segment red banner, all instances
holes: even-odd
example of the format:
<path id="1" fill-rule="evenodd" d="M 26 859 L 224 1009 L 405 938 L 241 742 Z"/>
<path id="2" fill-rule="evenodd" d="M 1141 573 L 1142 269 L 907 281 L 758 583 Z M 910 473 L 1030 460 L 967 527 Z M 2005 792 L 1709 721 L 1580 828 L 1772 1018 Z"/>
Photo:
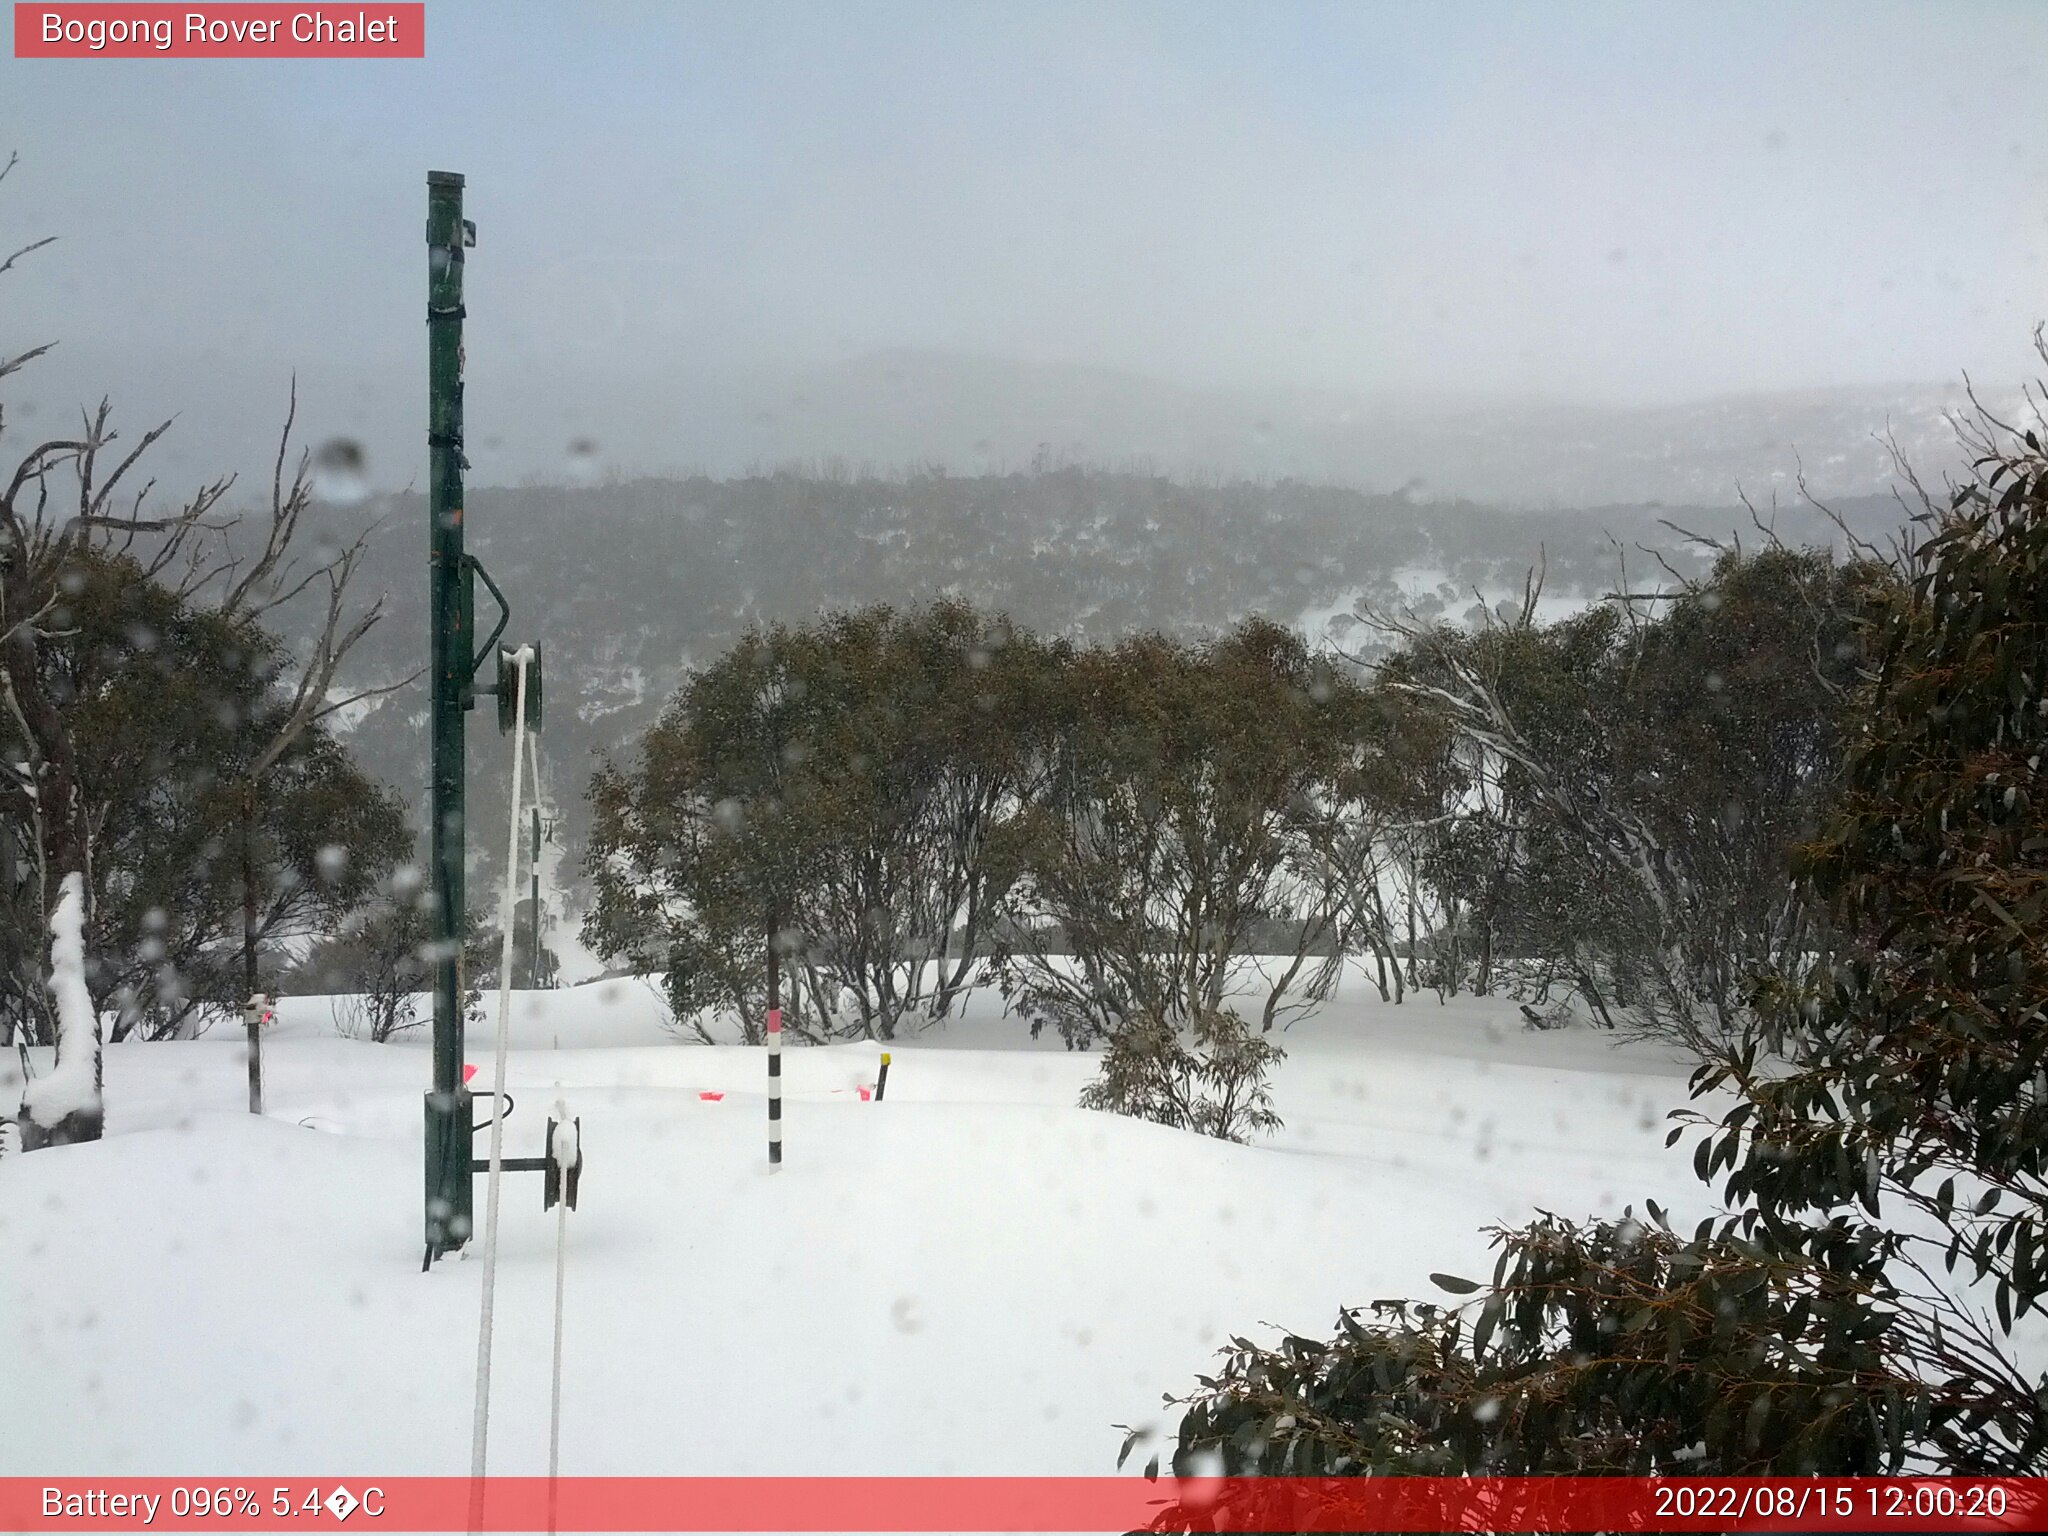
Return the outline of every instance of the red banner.
<path id="1" fill-rule="evenodd" d="M 351 1478 L 338 1479 L 0 1478 L 0 1531 L 275 1531 L 296 1530 L 652 1532 L 1128 1532 L 1147 1528 L 1233 1532 L 2048 1532 L 2048 1479 L 1904 1478 L 1232 1478 L 1147 1481 L 1137 1477 L 563 1478 Z"/>
<path id="2" fill-rule="evenodd" d="M 425 3 L 279 4 L 261 3 L 162 4 L 158 3 L 16 3 L 14 7 L 14 49 L 16 58 L 423 58 L 425 50 Z"/>

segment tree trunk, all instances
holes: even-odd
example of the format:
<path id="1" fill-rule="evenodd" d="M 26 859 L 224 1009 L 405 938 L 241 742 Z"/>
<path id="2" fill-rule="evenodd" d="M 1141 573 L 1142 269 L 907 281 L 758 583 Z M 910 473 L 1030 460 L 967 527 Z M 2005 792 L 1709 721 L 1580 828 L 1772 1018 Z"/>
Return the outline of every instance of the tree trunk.
<path id="1" fill-rule="evenodd" d="M 1406 932 L 1408 967 L 1408 983 L 1411 988 L 1419 987 L 1416 901 L 1412 880 L 1407 891 L 1406 910 Z"/>
<path id="2" fill-rule="evenodd" d="M 248 1090 L 250 1114 L 263 1115 L 261 1039 L 261 1011 L 250 1005 L 259 991 L 257 942 L 258 904 L 254 842 L 257 800 L 256 784 L 252 779 L 243 785 L 240 852 L 244 926 L 242 944 L 245 1014 L 248 1042 Z"/>

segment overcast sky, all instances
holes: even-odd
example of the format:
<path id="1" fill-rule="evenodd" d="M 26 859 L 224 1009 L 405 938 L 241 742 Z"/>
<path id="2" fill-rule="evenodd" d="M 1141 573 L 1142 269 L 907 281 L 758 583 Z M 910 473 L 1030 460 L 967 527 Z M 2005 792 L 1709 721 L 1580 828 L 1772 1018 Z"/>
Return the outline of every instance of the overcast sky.
<path id="1" fill-rule="evenodd" d="M 603 425 L 607 389 L 673 397 L 677 413 L 729 381 L 902 347 L 1124 369 L 1178 385 L 1665 402 L 1741 390 L 2029 375 L 2029 332 L 2048 312 L 2048 151 L 2034 82 L 2048 49 L 2048 7 L 2037 3 L 1831 4 L 1014 4 L 436 4 L 424 61 L 0 61 L 0 147 L 22 157 L 0 194 L 0 252 L 47 232 L 63 238 L 0 280 L 0 351 L 61 337 L 63 357 L 14 392 L 42 413 L 111 388 L 129 420 L 182 409 L 180 458 L 241 454 L 298 369 L 316 434 L 359 433 L 379 482 L 416 478 L 412 421 L 423 407 L 424 172 L 462 170 L 481 237 L 470 268 L 473 433 L 480 400 L 548 448 Z M 700 442 L 670 452 L 643 426 L 611 433 L 606 451 L 639 465 L 706 455 Z"/>

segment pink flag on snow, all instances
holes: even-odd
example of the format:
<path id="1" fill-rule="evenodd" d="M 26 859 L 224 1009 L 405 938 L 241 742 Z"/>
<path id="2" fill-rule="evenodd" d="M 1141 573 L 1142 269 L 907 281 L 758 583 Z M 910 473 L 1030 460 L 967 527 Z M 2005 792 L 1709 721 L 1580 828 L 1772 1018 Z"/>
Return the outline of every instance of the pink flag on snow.
<path id="1" fill-rule="evenodd" d="M 465 1064 L 462 1073 L 465 1086 L 472 1081 L 478 1069 L 474 1064 Z"/>
<path id="2" fill-rule="evenodd" d="M 699 1091 L 700 1100 L 707 1101 L 721 1101 L 724 1096 L 724 1092 L 704 1091 Z"/>

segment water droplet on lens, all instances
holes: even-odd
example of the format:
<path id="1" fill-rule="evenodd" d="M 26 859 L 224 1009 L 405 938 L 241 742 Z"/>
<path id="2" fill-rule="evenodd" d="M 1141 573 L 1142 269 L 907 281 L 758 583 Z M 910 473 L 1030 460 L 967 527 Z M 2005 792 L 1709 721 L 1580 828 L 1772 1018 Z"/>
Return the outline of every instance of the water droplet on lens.
<path id="1" fill-rule="evenodd" d="M 353 505 L 367 498 L 366 459 L 362 446 L 351 438 L 333 438 L 322 444 L 314 453 L 312 463 L 314 492 L 321 499 L 343 505 Z"/>
<path id="2" fill-rule="evenodd" d="M 594 484 L 599 476 L 598 447 L 594 439 L 580 436 L 568 443 L 566 453 L 566 472 L 571 483 L 578 485 Z"/>

